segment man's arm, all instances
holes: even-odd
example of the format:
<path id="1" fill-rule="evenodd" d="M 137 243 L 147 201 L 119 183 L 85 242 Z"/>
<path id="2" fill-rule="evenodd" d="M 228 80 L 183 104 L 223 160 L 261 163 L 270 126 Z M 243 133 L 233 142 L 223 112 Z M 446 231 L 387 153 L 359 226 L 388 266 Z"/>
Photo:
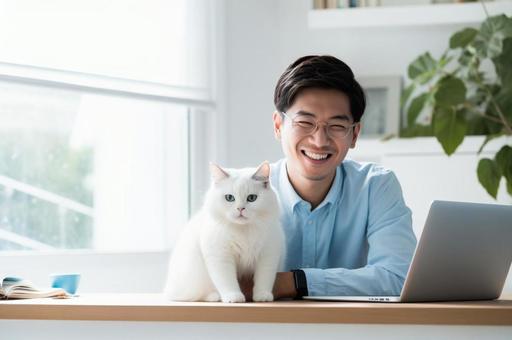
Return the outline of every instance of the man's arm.
<path id="1" fill-rule="evenodd" d="M 367 265 L 358 269 L 335 268 L 324 269 L 316 268 L 302 268 L 306 275 L 309 295 L 399 295 L 416 245 L 416 239 L 412 230 L 411 212 L 405 205 L 399 183 L 394 174 L 390 172 L 374 178 L 369 191 L 369 208 L 366 233 L 368 245 Z"/>

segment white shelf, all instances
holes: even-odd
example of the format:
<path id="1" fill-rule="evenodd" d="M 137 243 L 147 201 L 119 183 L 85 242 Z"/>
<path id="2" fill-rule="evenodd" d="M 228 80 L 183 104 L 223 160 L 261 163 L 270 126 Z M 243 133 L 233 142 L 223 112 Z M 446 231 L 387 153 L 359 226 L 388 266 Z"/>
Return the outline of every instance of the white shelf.
<path id="1" fill-rule="evenodd" d="M 385 141 L 374 138 L 361 138 L 357 139 L 356 148 L 350 150 L 349 157 L 360 158 L 374 158 L 386 156 L 402 156 L 413 155 L 417 156 L 434 155 L 445 155 L 442 147 L 435 137 L 396 138 Z M 476 155 L 485 138 L 484 136 L 465 136 L 463 143 L 457 149 L 455 154 L 460 155 Z M 482 153 L 482 156 L 494 155 L 503 145 L 512 143 L 512 137 L 503 136 L 492 140 L 486 145 Z"/>
<path id="2" fill-rule="evenodd" d="M 357 8 L 335 9 L 311 10 L 308 15 L 308 19 L 309 27 L 314 29 L 331 28 L 391 27 L 408 26 L 419 26 L 478 23 L 486 19 L 485 13 L 480 2 L 474 3 L 443 4 L 427 5 L 417 5 L 393 7 L 373 7 Z M 497 1 L 485 3 L 490 16 L 504 13 L 510 16 L 512 13 L 512 1 Z"/>

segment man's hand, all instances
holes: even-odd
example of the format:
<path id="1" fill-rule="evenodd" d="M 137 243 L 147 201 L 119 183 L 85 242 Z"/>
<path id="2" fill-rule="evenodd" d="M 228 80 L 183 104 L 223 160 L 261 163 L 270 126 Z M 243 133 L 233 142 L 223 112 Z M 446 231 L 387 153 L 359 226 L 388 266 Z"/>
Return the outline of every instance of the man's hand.
<path id="1" fill-rule="evenodd" d="M 274 301 L 283 298 L 294 298 L 296 295 L 295 285 L 294 281 L 294 277 L 292 272 L 278 272 L 275 280 L 273 289 Z M 242 293 L 245 295 L 246 301 L 252 301 L 252 292 L 254 284 L 252 277 L 243 277 L 239 282 Z"/>

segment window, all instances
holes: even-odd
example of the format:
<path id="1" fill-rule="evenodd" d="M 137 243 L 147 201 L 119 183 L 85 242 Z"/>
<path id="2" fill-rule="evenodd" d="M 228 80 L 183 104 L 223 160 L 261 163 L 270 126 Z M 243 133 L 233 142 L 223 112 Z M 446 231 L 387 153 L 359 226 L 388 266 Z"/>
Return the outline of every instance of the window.
<path id="1" fill-rule="evenodd" d="M 60 0 L 43 4 L 36 0 L 0 1 L 0 41 L 2 48 L 0 59 L 0 228 L 0 250 L 34 250 L 87 249 L 117 251 L 162 250 L 172 244 L 176 231 L 187 220 L 190 209 L 190 116 L 199 109 L 211 115 L 210 9 L 207 1 L 199 0 L 104 1 L 94 0 L 69 2 Z"/>
<path id="2" fill-rule="evenodd" d="M 167 246 L 166 229 L 184 221 L 188 210 L 187 162 L 187 106 L 156 101 L 7 82 L 0 82 L 0 126 L 2 138 L 0 142 L 0 250 L 32 249 L 85 248 L 110 250 L 161 249 Z"/>

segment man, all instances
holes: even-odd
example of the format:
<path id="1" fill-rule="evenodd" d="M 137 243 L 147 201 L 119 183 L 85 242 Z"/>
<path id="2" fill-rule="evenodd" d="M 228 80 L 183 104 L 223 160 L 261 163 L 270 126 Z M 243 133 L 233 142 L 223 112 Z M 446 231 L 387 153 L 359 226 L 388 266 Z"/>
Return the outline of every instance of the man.
<path id="1" fill-rule="evenodd" d="M 354 148 L 361 129 L 360 121 L 366 105 L 364 93 L 349 67 L 343 62 L 331 56 L 307 56 L 299 59 L 289 66 L 279 79 L 275 89 L 274 101 L 276 109 L 273 115 L 275 137 L 280 141 L 286 158 L 272 165 L 271 183 L 278 193 L 281 202 L 283 227 L 285 232 L 287 250 L 285 262 L 285 272 L 278 273 L 274 288 L 274 298 L 299 298 L 305 295 L 399 295 L 417 242 L 412 229 L 411 213 L 404 202 L 400 186 L 392 172 L 374 164 L 360 164 L 345 158 L 349 148 Z"/>

